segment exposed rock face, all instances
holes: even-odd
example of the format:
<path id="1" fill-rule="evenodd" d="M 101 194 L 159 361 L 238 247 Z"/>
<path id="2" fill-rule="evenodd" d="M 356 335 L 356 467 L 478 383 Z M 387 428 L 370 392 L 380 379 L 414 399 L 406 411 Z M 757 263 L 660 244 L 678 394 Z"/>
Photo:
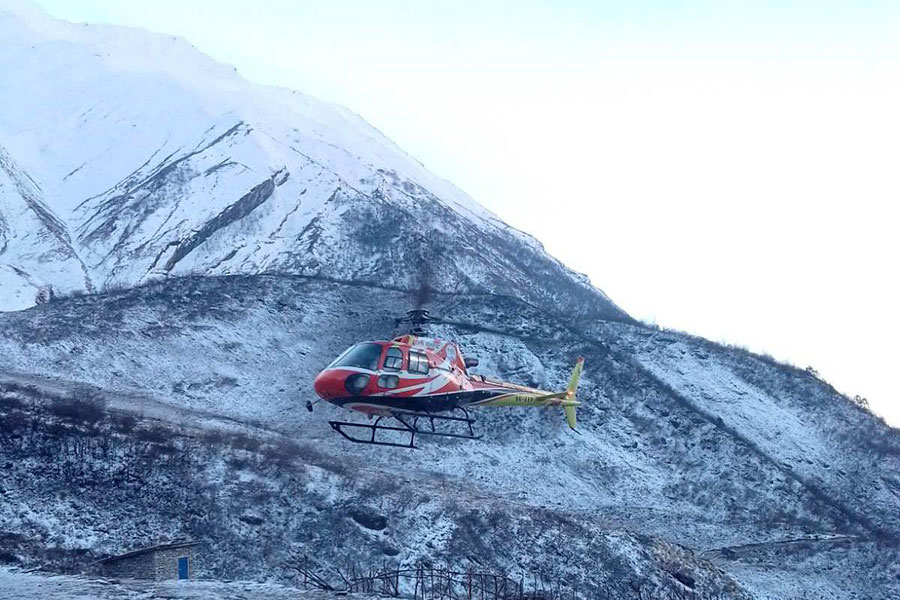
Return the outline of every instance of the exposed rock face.
<path id="1" fill-rule="evenodd" d="M 77 289 L 92 291 L 92 282 L 69 236 L 66 226 L 46 203 L 42 190 L 27 171 L 18 164 L 5 149 L 0 138 L 0 310 L 22 309 L 36 304 L 43 295 L 50 294 L 53 286 L 62 291 Z"/>

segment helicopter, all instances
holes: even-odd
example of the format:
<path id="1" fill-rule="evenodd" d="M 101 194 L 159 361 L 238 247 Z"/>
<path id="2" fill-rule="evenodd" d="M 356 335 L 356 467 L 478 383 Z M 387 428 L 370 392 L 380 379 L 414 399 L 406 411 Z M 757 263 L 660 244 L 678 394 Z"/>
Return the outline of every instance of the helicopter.
<path id="1" fill-rule="evenodd" d="M 580 404 L 575 397 L 584 359 L 578 357 L 565 391 L 552 392 L 471 374 L 468 369 L 478 366 L 477 358 L 464 357 L 456 343 L 426 336 L 423 326 L 436 321 L 426 309 L 416 308 L 408 312 L 406 317 L 397 319 L 395 324 L 410 323 L 410 332 L 389 340 L 360 342 L 348 348 L 315 377 L 314 388 L 319 398 L 337 406 L 367 415 L 371 423 L 334 420 L 328 422 L 332 429 L 351 442 L 370 445 L 416 448 L 417 436 L 428 436 L 476 440 L 481 438 L 475 431 L 470 409 L 486 407 L 562 407 L 569 427 L 577 433 L 576 408 Z M 312 411 L 312 402 L 307 402 L 307 409 Z"/>

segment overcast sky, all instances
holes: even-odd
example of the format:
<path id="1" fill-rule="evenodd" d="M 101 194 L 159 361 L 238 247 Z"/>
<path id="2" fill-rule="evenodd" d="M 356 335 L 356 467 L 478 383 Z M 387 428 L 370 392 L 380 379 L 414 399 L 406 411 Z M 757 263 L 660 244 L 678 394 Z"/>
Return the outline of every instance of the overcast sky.
<path id="1" fill-rule="evenodd" d="M 583 273 L 634 317 L 765 352 L 803 367 L 811 364 L 844 393 L 864 396 L 891 424 L 900 425 L 898 357 L 900 145 L 900 1 L 678 1 L 674 0 L 437 2 L 371 1 L 101 0 L 38 0 L 52 14 L 69 20 L 125 24 L 182 36 L 214 58 L 236 66 L 248 79 L 295 88 L 354 109 L 438 174 L 454 182 L 509 223 L 538 237 L 552 254 Z"/>

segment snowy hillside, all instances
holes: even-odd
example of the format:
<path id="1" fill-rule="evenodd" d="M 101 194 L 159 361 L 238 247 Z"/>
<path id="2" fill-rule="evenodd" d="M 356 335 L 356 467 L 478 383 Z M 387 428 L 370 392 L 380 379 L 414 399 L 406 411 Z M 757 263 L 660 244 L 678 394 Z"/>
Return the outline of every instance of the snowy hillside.
<path id="1" fill-rule="evenodd" d="M 3 277 L 0 310 L 16 310 L 33 304 L 37 287 L 51 285 L 58 292 L 137 284 L 155 278 L 192 274 L 249 274 L 267 272 L 314 274 L 413 288 L 418 286 L 424 261 L 434 264 L 429 285 L 455 291 L 504 293 L 602 318 L 627 318 L 599 290 L 546 254 L 536 240 L 507 226 L 452 185 L 436 177 L 361 118 L 347 110 L 290 90 L 263 87 L 242 79 L 233 69 L 210 60 L 184 41 L 135 29 L 71 24 L 53 20 L 23 0 L 0 0 L 0 273 Z"/>
<path id="2" fill-rule="evenodd" d="M 30 600 L 37 598 L 44 600 L 151 600 L 161 598 L 185 600 L 211 600 L 221 598 L 252 598 L 256 600 L 335 600 L 335 595 L 283 586 L 279 584 L 232 581 L 226 583 L 214 582 L 174 582 L 112 581 L 103 579 L 42 573 L 26 572 L 16 569 L 0 569 L 0 586 L 4 600 Z M 379 596 L 352 594 L 341 597 L 347 600 L 370 600 Z"/>
<path id="3" fill-rule="evenodd" d="M 409 298 L 393 291 L 342 285 L 316 280 L 253 277 L 180 279 L 120 294 L 63 300 L 0 318 L 6 337 L 0 353 L 4 365 L 33 373 L 0 371 L 0 418 L 9 425 L 0 431 L 0 464 L 7 464 L 0 508 L 0 538 L 12 563 L 62 568 L 71 555 L 79 568 L 90 568 L 91 559 L 154 536 L 188 536 L 201 542 L 209 558 L 203 577 L 291 580 L 290 565 L 305 554 L 326 565 L 435 562 L 512 574 L 518 578 L 536 574 L 575 583 L 588 599 L 607 589 L 620 599 L 642 589 L 671 595 L 686 590 L 675 575 L 686 576 L 703 598 L 752 598 L 719 567 L 664 538 L 631 529 L 627 522 L 608 519 L 598 507 L 601 480 L 609 476 L 562 424 L 562 415 L 533 412 L 519 422 L 511 410 L 483 416 L 487 442 L 429 444 L 420 452 L 362 448 L 340 442 L 325 422 L 336 410 L 324 404 L 311 414 L 303 409 L 311 374 L 356 335 L 372 334 L 389 323 L 389 304 Z M 505 372 L 539 360 L 517 337 L 475 333 L 470 348 L 484 335 L 484 358 Z M 528 363 L 506 362 L 486 350 L 495 349 L 519 348 Z M 593 447 L 598 441 L 587 427 L 584 434 Z M 357 324 L 342 317 L 347 314 L 361 317 Z M 52 377 L 41 365 L 55 365 Z M 334 325 L 332 336 L 317 335 Z"/>
<path id="4" fill-rule="evenodd" d="M 706 585 L 710 561 L 759 598 L 883 598 L 898 592 L 899 434 L 808 373 L 696 338 L 623 323 L 602 323 L 584 331 L 555 315 L 509 298 L 486 295 L 446 295 L 434 298 L 429 307 L 458 325 L 438 325 L 434 332 L 458 339 L 465 353 L 481 358 L 481 372 L 554 389 L 563 385 L 576 355 L 586 356 L 579 414 L 581 436 L 570 433 L 559 413 L 509 409 L 478 412 L 484 441 L 434 442 L 413 453 L 351 446 L 336 436 L 326 424 L 340 409 L 321 404 L 312 414 L 303 409 L 314 374 L 354 340 L 390 336 L 395 307 L 411 303 L 411 296 L 390 289 L 295 277 L 182 278 L 111 295 L 59 300 L 28 311 L 2 315 L 1 380 L 53 394 L 100 397 L 114 410 L 129 410 L 169 422 L 246 424 L 304 446 L 303 462 L 340 471 L 331 484 L 295 492 L 288 471 L 265 468 L 264 476 L 278 503 L 266 509 L 266 522 L 301 518 L 305 506 L 325 503 L 340 512 L 362 499 L 393 522 L 391 533 L 400 561 L 436 556 L 449 562 L 476 559 L 501 568 L 548 569 L 557 562 L 552 540 L 536 549 L 530 527 L 549 528 L 563 536 L 574 535 L 569 527 L 593 527 L 606 541 L 565 561 L 574 576 L 590 579 L 589 566 L 618 564 L 624 548 L 608 541 L 635 534 L 641 572 L 658 573 L 658 544 L 678 544 L 691 550 L 690 570 Z M 90 502 L 76 530 L 89 532 L 92 547 L 105 548 L 123 538 L 139 539 L 141 530 L 119 505 Z M 402 500 L 433 487 L 430 527 L 457 533 L 437 536 L 419 529 Z M 60 521 L 67 505 L 49 501 L 16 527 L 42 532 L 39 523 Z M 204 525 L 161 519 L 153 522 L 168 535 L 204 535 Z M 25 470 L 7 497 L 21 501 L 55 494 L 31 487 Z M 222 474 L 206 462 L 187 469 L 201 489 Z M 297 531 L 335 527 L 334 515 L 327 511 L 296 524 Z M 495 525 L 471 524 L 473 505 L 508 532 L 477 544 Z M 359 542 L 373 560 L 385 545 L 378 536 Z M 390 484 L 355 481 L 368 470 L 389 474 Z M 337 558 L 341 553 L 315 537 L 316 553 Z M 226 528 L 205 534 L 212 545 L 235 533 Z M 143 497 L 144 514 L 172 510 Z M 147 480 L 162 486 L 167 470 L 160 468 Z M 123 524 L 113 532 L 97 528 L 111 518 Z M 237 507 L 241 495 L 216 500 Z M 263 545 L 269 534 L 261 530 L 252 537 Z M 524 513 L 538 520 L 529 525 L 519 520 Z"/>
<path id="5" fill-rule="evenodd" d="M 900 597 L 900 434 L 812 374 L 745 351 L 633 322 L 598 289 L 545 253 L 538 241 L 509 227 L 450 184 L 437 178 L 356 114 L 293 91 L 258 86 L 178 39 L 131 29 L 60 23 L 25 0 L 0 0 L 0 470 L 0 564 L 79 572 L 102 556 L 161 537 L 194 537 L 208 558 L 203 576 L 268 581 L 273 585 L 211 583 L 177 593 L 293 594 L 298 556 L 310 555 L 323 570 L 354 560 L 410 566 L 424 562 L 572 582 L 581 598 L 801 599 L 879 600 Z M 482 441 L 425 440 L 417 452 L 355 446 L 340 439 L 327 424 L 342 411 L 323 402 L 307 413 L 314 375 L 351 343 L 393 335 L 395 318 L 422 298 L 414 292 L 423 284 L 441 291 L 427 297 L 427 308 L 443 319 L 430 333 L 458 341 L 464 353 L 480 358 L 479 373 L 555 390 L 564 387 L 576 356 L 586 357 L 577 435 L 555 410 L 483 409 L 476 414 Z M 55 581 L 0 567 L 0 586 L 52 586 Z M 102 582 L 66 579 L 66 585 L 89 596 Z M 143 591 L 115 586 L 102 593 L 141 595 Z"/>

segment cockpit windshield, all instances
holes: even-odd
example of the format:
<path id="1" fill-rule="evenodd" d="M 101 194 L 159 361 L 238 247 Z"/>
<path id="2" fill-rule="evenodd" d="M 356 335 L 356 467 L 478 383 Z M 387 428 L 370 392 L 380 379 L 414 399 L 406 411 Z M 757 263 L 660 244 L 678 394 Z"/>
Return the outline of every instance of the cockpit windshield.
<path id="1" fill-rule="evenodd" d="M 373 343 L 363 343 L 352 347 L 343 354 L 330 365 L 332 367 L 354 367 L 372 370 L 377 370 L 379 361 L 382 351 L 382 345 Z"/>

